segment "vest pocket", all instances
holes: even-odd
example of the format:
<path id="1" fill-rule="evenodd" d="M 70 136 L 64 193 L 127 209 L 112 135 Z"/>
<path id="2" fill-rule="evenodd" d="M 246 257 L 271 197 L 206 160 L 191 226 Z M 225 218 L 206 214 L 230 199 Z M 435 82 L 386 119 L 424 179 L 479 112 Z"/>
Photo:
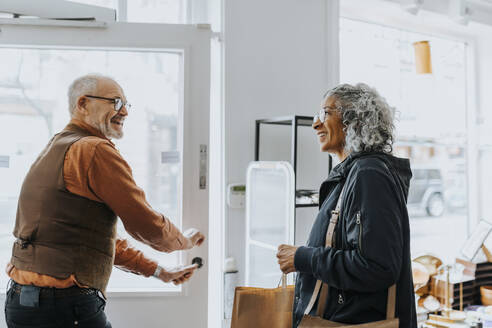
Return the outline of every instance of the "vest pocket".
<path id="1" fill-rule="evenodd" d="M 14 242 L 12 254 L 13 258 L 17 261 L 32 264 L 33 258 L 34 249 L 32 244 L 30 243 L 24 244 L 18 240 Z M 15 263 L 11 263 L 14 264 L 15 266 Z"/>

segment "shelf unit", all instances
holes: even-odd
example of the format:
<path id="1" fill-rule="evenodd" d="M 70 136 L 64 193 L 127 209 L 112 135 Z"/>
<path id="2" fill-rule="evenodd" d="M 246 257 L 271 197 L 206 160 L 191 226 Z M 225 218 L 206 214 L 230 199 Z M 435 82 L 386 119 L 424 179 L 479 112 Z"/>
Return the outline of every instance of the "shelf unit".
<path id="1" fill-rule="evenodd" d="M 255 161 L 259 161 L 260 147 L 260 131 L 262 125 L 284 125 L 291 126 L 291 157 L 290 161 L 294 170 L 296 191 L 297 191 L 297 155 L 298 133 L 298 127 L 312 127 L 313 117 L 311 116 L 304 116 L 295 115 L 291 116 L 274 117 L 274 118 L 256 120 L 255 133 Z M 298 204 L 296 203 L 295 208 L 316 207 L 319 205 L 317 204 Z M 332 157 L 328 154 L 328 175 L 331 170 L 333 163 Z"/>

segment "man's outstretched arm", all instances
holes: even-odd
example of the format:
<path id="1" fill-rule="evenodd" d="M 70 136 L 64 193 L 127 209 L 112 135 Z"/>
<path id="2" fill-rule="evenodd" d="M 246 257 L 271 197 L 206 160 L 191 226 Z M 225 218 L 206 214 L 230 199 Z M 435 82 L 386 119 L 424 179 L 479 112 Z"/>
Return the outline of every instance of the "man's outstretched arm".
<path id="1" fill-rule="evenodd" d="M 115 147 L 108 142 L 100 142 L 96 146 L 88 173 L 88 184 L 91 191 L 114 211 L 120 217 L 127 232 L 134 238 L 160 251 L 169 252 L 188 249 L 201 244 L 205 237 L 198 231 L 191 231 L 183 235 L 179 230 L 168 218 L 152 209 L 146 199 L 144 191 L 137 186 L 133 178 L 131 169 Z"/>
<path id="2" fill-rule="evenodd" d="M 114 266 L 124 271 L 130 272 L 138 275 L 142 275 L 148 277 L 153 276 L 158 266 L 157 262 L 146 257 L 141 251 L 134 248 L 124 239 L 118 238 L 116 242 L 116 246 Z M 162 268 L 156 278 L 157 278 L 167 283 L 172 281 L 175 285 L 180 284 L 188 280 L 193 274 L 197 267 L 196 265 L 192 265 L 188 266 L 179 266 L 172 268 Z"/>

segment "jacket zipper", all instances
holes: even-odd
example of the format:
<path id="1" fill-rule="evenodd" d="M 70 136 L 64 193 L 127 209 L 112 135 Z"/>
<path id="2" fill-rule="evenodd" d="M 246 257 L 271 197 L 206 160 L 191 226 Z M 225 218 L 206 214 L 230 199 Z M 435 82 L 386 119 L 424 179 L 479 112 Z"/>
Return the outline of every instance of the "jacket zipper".
<path id="1" fill-rule="evenodd" d="M 362 255 L 362 225 L 361 214 L 359 210 L 357 213 L 356 219 L 356 223 L 358 226 L 359 231 L 358 246 L 360 252 Z"/>
<path id="2" fill-rule="evenodd" d="M 344 302 L 344 298 L 341 292 L 340 292 L 338 296 L 339 296 L 338 299 L 338 304 L 342 305 Z"/>

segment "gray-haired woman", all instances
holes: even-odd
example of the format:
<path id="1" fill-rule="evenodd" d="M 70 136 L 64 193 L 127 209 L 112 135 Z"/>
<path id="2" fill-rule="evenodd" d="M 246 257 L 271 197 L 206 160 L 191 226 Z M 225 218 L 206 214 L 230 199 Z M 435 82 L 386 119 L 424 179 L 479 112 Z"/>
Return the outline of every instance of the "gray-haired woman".
<path id="1" fill-rule="evenodd" d="M 394 136 L 393 110 L 375 89 L 361 83 L 356 85 L 342 84 L 327 92 L 321 110 L 314 120 L 313 127 L 319 139 L 321 151 L 335 153 L 342 162 L 333 169 L 328 178 L 320 187 L 320 211 L 314 223 L 306 246 L 279 245 L 277 256 L 281 270 L 285 273 L 298 271 L 293 312 L 293 326 L 297 328 L 304 314 L 316 315 L 318 303 L 325 304 L 320 316 L 335 322 L 356 324 L 385 320 L 389 287 L 396 284 L 396 315 L 399 319 L 400 327 L 417 328 L 411 268 L 409 220 L 406 205 L 411 172 L 408 160 L 397 158 L 391 155 Z M 331 247 L 324 247 L 330 220 L 339 200 L 339 218 L 331 237 Z M 326 284 L 328 293 L 321 293 L 316 280 Z"/>

